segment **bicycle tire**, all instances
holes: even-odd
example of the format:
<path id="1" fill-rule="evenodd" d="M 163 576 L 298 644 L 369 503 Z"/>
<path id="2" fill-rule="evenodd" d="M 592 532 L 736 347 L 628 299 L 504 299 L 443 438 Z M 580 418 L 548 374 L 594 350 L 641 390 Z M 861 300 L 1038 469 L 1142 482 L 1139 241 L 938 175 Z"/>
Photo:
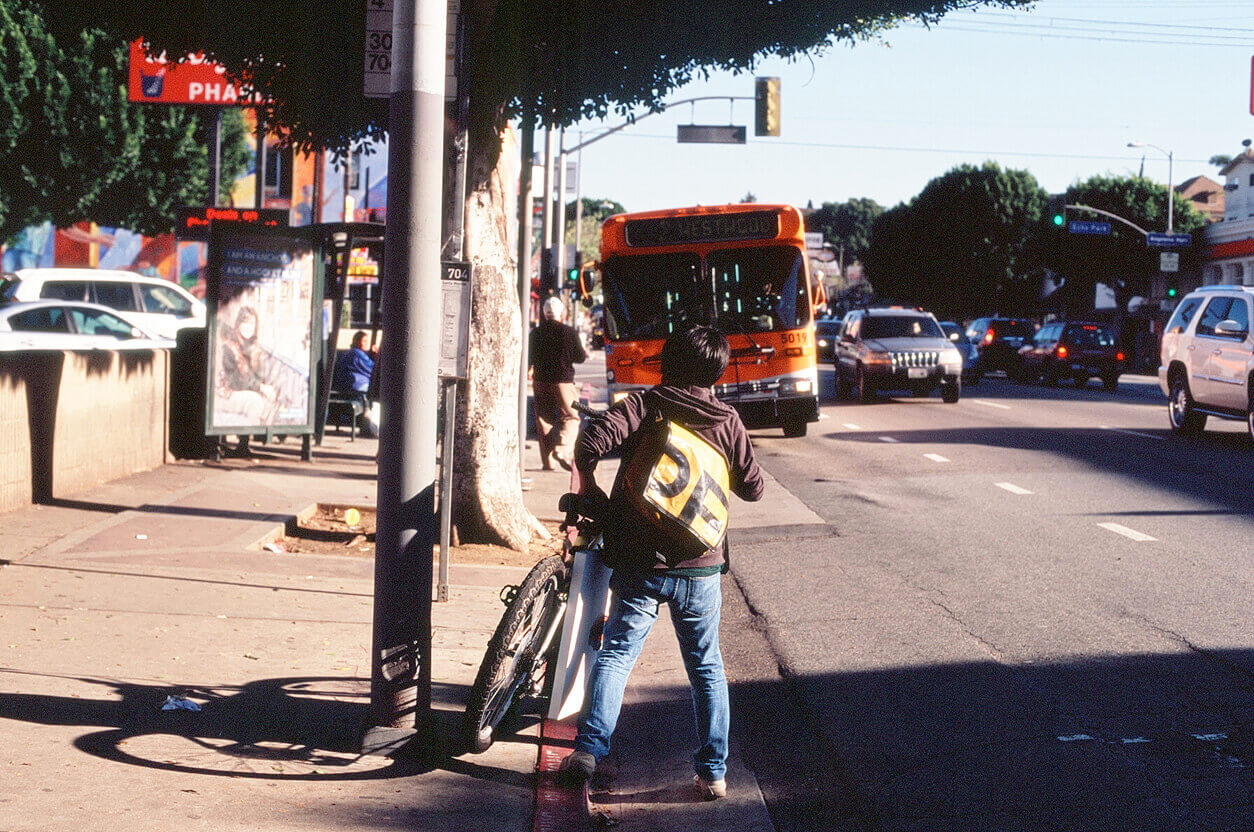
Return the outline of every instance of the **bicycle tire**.
<path id="1" fill-rule="evenodd" d="M 485 656 L 469 693 L 465 714 L 465 742 L 473 753 L 485 752 L 494 741 L 497 728 L 517 701 L 519 692 L 539 691 L 551 683 L 550 660 L 556 653 L 558 639 L 554 638 L 543 656 L 534 653 L 550 627 L 554 617 L 562 608 L 562 597 L 567 591 L 567 568 L 561 557 L 551 556 L 538 562 L 527 575 L 509 604 L 488 645 Z"/>

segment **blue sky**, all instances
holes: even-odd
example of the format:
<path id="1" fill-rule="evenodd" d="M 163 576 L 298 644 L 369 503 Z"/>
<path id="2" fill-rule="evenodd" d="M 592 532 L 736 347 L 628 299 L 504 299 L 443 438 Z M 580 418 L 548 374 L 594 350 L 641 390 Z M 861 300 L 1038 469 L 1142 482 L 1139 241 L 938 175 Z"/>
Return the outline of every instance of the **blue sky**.
<path id="1" fill-rule="evenodd" d="M 1098 173 L 1135 174 L 1143 163 L 1147 177 L 1166 183 L 1168 171 L 1164 152 L 1127 148 L 1129 140 L 1150 142 L 1174 153 L 1174 183 L 1199 173 L 1218 178 L 1208 159 L 1216 153 L 1239 154 L 1243 138 L 1254 138 L 1254 117 L 1250 113 L 1251 60 L 1254 55 L 1254 2 L 1243 0 L 1041 0 L 1027 12 L 991 7 L 949 15 L 932 30 L 914 24 L 890 31 L 878 42 L 831 46 L 824 54 L 792 63 L 769 59 L 747 75 L 723 75 L 676 90 L 668 101 L 707 95 L 753 96 L 753 75 L 776 75 L 782 78 L 782 135 L 776 139 L 752 136 L 753 102 L 706 102 L 680 106 L 646 119 L 582 151 L 582 195 L 615 199 L 631 210 L 738 201 L 749 191 L 762 201 L 805 205 L 867 196 L 888 207 L 915 196 L 930 179 L 959 164 L 993 160 L 1005 167 L 1028 170 L 1051 192 Z M 748 145 L 676 144 L 677 124 L 726 124 L 730 121 L 749 126 Z M 618 124 L 617 118 L 570 127 L 565 135 L 567 147 Z"/>

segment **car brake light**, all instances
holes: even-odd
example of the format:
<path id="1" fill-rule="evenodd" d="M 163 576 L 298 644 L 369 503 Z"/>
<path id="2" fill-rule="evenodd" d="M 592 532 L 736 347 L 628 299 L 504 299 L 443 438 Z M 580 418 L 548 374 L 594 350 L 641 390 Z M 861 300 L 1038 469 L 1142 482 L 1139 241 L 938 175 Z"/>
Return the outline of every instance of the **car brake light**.
<path id="1" fill-rule="evenodd" d="M 983 344 L 987 345 L 992 343 L 994 338 L 994 332 L 990 330 L 983 338 Z"/>
<path id="2" fill-rule="evenodd" d="M 1058 358 L 1063 359 L 1067 358 L 1068 352 L 1067 347 L 1061 345 L 1057 347 L 1056 353 Z"/>
<path id="3" fill-rule="evenodd" d="M 1121 352 L 1117 352 L 1116 355 L 1116 360 L 1121 362 L 1125 360 L 1125 355 Z"/>

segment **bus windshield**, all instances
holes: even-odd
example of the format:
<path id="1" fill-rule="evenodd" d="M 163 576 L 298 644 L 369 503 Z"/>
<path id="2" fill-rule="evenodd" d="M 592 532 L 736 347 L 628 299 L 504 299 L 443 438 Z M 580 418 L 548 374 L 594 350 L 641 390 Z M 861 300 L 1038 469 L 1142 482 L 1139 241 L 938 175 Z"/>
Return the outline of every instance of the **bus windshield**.
<path id="1" fill-rule="evenodd" d="M 726 332 L 762 332 L 797 329 L 810 323 L 810 312 L 801 251 L 794 247 L 774 246 L 717 250 L 708 254 L 708 264 L 711 270 L 717 325 Z"/>
<path id="2" fill-rule="evenodd" d="M 603 263 L 603 286 L 608 331 L 611 338 L 616 340 L 663 339 L 685 322 L 705 320 L 708 300 L 699 289 L 700 262 L 697 254 L 684 252 L 650 255 L 619 256 L 610 258 Z"/>

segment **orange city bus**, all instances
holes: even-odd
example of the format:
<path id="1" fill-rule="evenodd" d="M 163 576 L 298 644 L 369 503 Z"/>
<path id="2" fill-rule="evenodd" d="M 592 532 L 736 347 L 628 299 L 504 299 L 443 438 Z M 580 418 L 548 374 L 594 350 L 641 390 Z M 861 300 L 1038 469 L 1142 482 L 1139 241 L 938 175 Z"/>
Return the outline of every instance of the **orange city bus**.
<path id="1" fill-rule="evenodd" d="M 677 328 L 693 323 L 711 324 L 728 336 L 732 361 L 714 391 L 720 399 L 736 407 L 748 427 L 781 426 L 788 437 L 805 436 L 808 423 L 818 421 L 816 348 L 813 333 L 813 308 L 816 303 L 808 271 L 802 214 L 792 206 L 753 203 L 665 210 L 612 216 L 603 224 L 600 267 L 604 300 L 606 370 L 610 402 L 660 381 L 660 352 L 664 339 Z"/>

